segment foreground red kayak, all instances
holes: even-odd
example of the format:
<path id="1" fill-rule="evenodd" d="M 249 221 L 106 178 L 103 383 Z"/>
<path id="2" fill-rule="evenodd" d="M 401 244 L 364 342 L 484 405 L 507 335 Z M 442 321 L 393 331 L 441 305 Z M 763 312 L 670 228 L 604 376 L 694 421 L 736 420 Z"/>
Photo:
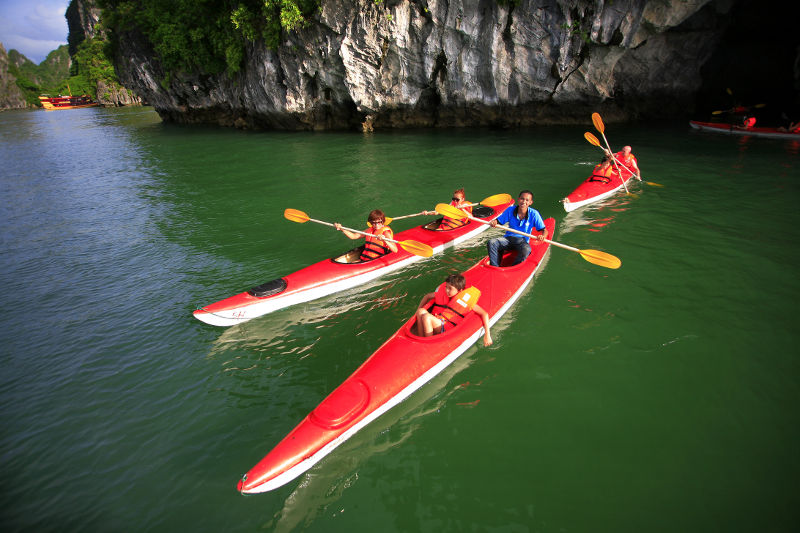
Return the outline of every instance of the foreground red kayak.
<path id="1" fill-rule="evenodd" d="M 794 133 L 782 131 L 776 128 L 766 127 L 757 127 L 745 128 L 731 124 L 694 121 L 690 121 L 690 126 L 695 129 L 733 135 L 740 135 L 781 139 L 796 140 L 800 140 L 800 133 Z"/>
<path id="2" fill-rule="evenodd" d="M 350 376 L 295 427 L 291 432 L 239 481 L 237 489 L 243 493 L 259 493 L 275 489 L 296 478 L 373 420 L 401 402 L 452 363 L 483 335 L 482 321 L 477 314 L 471 313 L 457 326 L 441 334 L 425 338 L 412 332 L 416 319 L 412 317 Z M 478 288 L 481 292 L 478 304 L 489 313 L 490 324 L 495 324 L 520 296 L 532 279 L 549 248 L 547 243 L 534 246 L 527 260 L 517 266 L 497 267 L 490 266 L 486 257 L 464 273 L 466 285 Z M 551 217 L 544 222 L 549 234 L 553 235 L 555 223 Z M 507 254 L 502 264 L 511 264 L 513 257 Z"/>
<path id="3" fill-rule="evenodd" d="M 594 172 L 571 193 L 561 201 L 566 212 L 570 212 L 586 205 L 600 201 L 614 194 L 619 190 L 624 188 L 623 181 L 615 170 L 611 176 L 594 175 Z M 626 185 L 634 174 L 620 163 L 620 169 Z"/>
<path id="4" fill-rule="evenodd" d="M 362 246 L 339 256 L 311 265 L 284 277 L 273 280 L 247 291 L 195 310 L 192 314 L 198 319 L 214 326 L 232 326 L 280 309 L 319 298 L 363 284 L 423 258 L 400 247 L 398 251 L 370 261 L 359 261 Z M 457 229 L 437 230 L 439 220 L 395 234 L 396 241 L 414 241 L 431 247 L 437 253 L 473 237 L 486 230 L 488 226 L 472 221 Z M 483 205 L 475 208 L 474 212 L 479 219 L 490 220 L 496 218 L 507 207 L 513 203 L 513 199 L 507 194 L 501 203 L 492 207 Z"/>

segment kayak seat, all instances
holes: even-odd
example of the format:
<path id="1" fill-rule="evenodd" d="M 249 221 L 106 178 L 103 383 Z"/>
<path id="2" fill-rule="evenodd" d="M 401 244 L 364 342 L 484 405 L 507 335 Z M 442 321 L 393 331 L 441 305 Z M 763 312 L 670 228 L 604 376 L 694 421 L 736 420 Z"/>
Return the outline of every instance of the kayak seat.
<path id="1" fill-rule="evenodd" d="M 287 287 L 287 282 L 282 278 L 278 278 L 253 288 L 247 291 L 251 296 L 258 297 L 264 297 L 274 295 L 284 291 Z"/>
<path id="2" fill-rule="evenodd" d="M 369 401 L 369 390 L 366 384 L 360 379 L 352 379 L 346 381 L 337 388 L 314 409 L 309 416 L 310 420 L 324 429 L 336 429 L 349 423 L 363 412 Z"/>

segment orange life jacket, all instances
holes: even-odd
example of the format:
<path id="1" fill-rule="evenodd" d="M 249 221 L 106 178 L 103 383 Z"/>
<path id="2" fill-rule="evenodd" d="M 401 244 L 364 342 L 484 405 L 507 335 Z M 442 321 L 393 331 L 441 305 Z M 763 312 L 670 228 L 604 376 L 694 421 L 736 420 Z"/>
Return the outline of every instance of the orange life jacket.
<path id="1" fill-rule="evenodd" d="M 474 287 L 469 287 L 459 292 L 452 298 L 447 298 L 446 288 L 446 284 L 442 283 L 437 289 L 435 293 L 434 303 L 431 311 L 433 315 L 455 326 L 459 324 L 472 309 L 477 302 L 481 294 L 480 290 Z"/>
<path id="2" fill-rule="evenodd" d="M 599 181 L 605 183 L 609 183 L 614 175 L 615 171 L 613 164 L 608 166 L 603 172 L 601 164 L 597 164 L 594 168 L 591 176 L 588 181 Z"/>
<path id="3" fill-rule="evenodd" d="M 635 171 L 638 167 L 638 162 L 635 156 L 631 152 L 626 159 L 624 156 L 623 152 L 618 152 L 614 156 L 622 168 L 632 174 L 636 173 Z"/>
<path id="4" fill-rule="evenodd" d="M 453 229 L 466 225 L 468 223 L 469 219 L 465 217 L 460 219 L 455 219 L 445 216 L 439 226 L 438 229 L 446 230 Z M 472 214 L 472 206 L 459 207 L 457 201 L 451 201 L 449 205 L 461 209 L 465 210 L 467 213 Z M 465 198 L 464 203 L 469 203 Z"/>
<path id="5" fill-rule="evenodd" d="M 364 248 L 360 256 L 360 261 L 367 261 L 375 259 L 383 255 L 389 254 L 391 250 L 386 245 L 386 244 L 372 235 L 381 235 L 387 238 L 393 238 L 393 233 L 390 227 L 384 226 L 379 230 L 373 227 L 368 228 L 366 232 L 372 234 L 365 237 L 365 243 Z"/>

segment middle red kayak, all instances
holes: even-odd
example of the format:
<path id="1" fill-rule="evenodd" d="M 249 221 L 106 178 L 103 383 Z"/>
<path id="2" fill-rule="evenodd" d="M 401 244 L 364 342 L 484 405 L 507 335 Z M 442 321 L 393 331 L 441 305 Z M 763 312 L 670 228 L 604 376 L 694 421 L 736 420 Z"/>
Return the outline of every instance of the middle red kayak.
<path id="1" fill-rule="evenodd" d="M 299 476 L 372 421 L 405 399 L 452 363 L 483 335 L 482 321 L 477 314 L 471 313 L 457 326 L 433 337 L 419 337 L 415 331 L 416 316 L 411 318 L 349 377 L 325 399 L 239 481 L 237 489 L 243 493 L 260 493 L 278 488 Z M 477 287 L 482 292 L 477 303 L 488 312 L 491 324 L 495 324 L 521 295 L 532 279 L 549 248 L 549 243 L 533 244 L 530 256 L 519 265 L 492 267 L 485 258 L 463 273 L 467 286 Z M 549 235 L 554 236 L 555 220 L 551 218 L 544 221 Z M 510 265 L 515 257 L 510 253 L 503 258 L 503 265 Z M 443 280 L 431 281 L 437 285 Z"/>
<path id="2" fill-rule="evenodd" d="M 193 312 L 194 317 L 206 323 L 217 326 L 232 326 L 280 309 L 319 298 L 363 284 L 421 259 L 421 257 L 401 248 L 397 251 L 370 261 L 359 261 L 362 246 L 339 256 L 321 261 L 281 278 L 275 279 L 247 291 L 199 308 Z M 438 230 L 439 220 L 398 233 L 394 238 L 398 241 L 414 241 L 432 247 L 434 254 L 474 237 L 488 228 L 485 224 L 472 221 L 458 228 Z M 508 195 L 502 195 L 501 203 L 492 207 L 484 206 L 474 207 L 473 215 L 489 222 L 515 201 Z"/>
<path id="3" fill-rule="evenodd" d="M 566 197 L 561 200 L 566 212 L 570 212 L 586 205 L 600 201 L 612 195 L 619 190 L 624 188 L 623 181 L 615 169 L 610 176 L 596 175 L 594 172 L 585 180 L 571 193 Z M 620 168 L 623 178 L 626 183 L 633 177 L 633 173 L 620 164 Z"/>

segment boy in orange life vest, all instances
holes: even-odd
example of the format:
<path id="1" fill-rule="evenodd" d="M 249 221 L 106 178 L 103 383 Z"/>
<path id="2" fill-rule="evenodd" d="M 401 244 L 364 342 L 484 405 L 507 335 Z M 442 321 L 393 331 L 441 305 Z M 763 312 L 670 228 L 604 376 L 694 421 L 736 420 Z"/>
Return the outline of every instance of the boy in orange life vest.
<path id="1" fill-rule="evenodd" d="M 334 226 L 337 231 L 341 231 L 349 238 L 353 240 L 365 238 L 365 245 L 360 257 L 360 261 L 367 261 L 372 260 L 389 253 L 398 251 L 397 245 L 384 239 L 393 239 L 393 231 L 389 227 L 385 225 L 385 214 L 380 210 L 377 209 L 370 212 L 368 217 L 368 221 L 371 226 L 364 231 L 370 234 L 369 236 L 353 233 L 341 227 L 341 224 L 335 222 Z"/>
<path id="2" fill-rule="evenodd" d="M 481 292 L 475 287 L 465 288 L 465 278 L 460 274 L 451 274 L 446 279 L 433 293 L 429 293 L 424 296 L 416 312 L 417 322 L 417 330 L 420 336 L 427 337 L 445 332 L 456 326 L 472 311 L 478 314 L 482 319 L 484 331 L 484 345 L 489 346 L 493 343 L 490 332 L 489 317 L 487 312 L 477 304 Z M 432 300 L 434 301 L 431 311 L 426 310 L 427 304 Z"/>
<path id="3" fill-rule="evenodd" d="M 457 208 L 462 209 L 471 215 L 472 213 L 472 206 L 466 201 L 464 189 L 460 188 L 453 193 L 452 200 L 450 205 Z M 463 226 L 470 220 L 465 217 L 461 219 L 455 219 L 445 216 L 437 229 L 443 230 L 454 229 Z"/>
<path id="4" fill-rule="evenodd" d="M 595 166 L 589 180 L 592 181 L 599 181 L 605 183 L 609 183 L 615 174 L 615 170 L 611 162 L 611 158 L 605 155 L 600 163 Z"/>

